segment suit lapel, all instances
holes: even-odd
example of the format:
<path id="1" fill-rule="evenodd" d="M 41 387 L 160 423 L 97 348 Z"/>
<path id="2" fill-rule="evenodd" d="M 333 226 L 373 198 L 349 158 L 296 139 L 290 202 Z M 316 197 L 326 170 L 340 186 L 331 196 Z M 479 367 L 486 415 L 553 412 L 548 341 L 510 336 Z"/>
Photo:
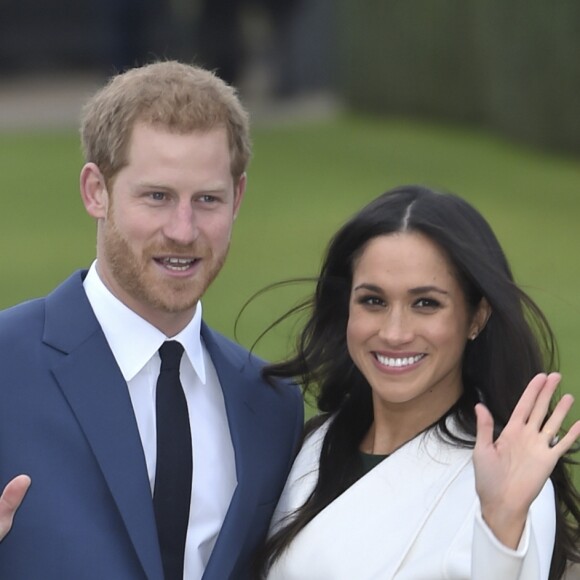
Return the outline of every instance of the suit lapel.
<path id="1" fill-rule="evenodd" d="M 227 578 L 236 562 L 243 547 L 241 539 L 245 537 L 252 520 L 251 516 L 257 504 L 262 501 L 256 477 L 261 471 L 256 459 L 256 450 L 267 435 L 261 421 L 259 389 L 255 386 L 255 374 L 253 381 L 248 380 L 244 368 L 251 361 L 241 359 L 238 353 L 230 352 L 231 346 L 207 327 L 202 325 L 202 336 L 217 372 L 223 392 L 229 426 L 235 455 L 237 479 L 238 483 L 203 578 Z"/>
<path id="2" fill-rule="evenodd" d="M 139 434 L 126 384 L 85 295 L 80 274 L 76 274 L 47 298 L 44 342 L 64 353 L 55 364 L 52 371 L 78 422 L 97 461 L 146 574 L 149 579 L 162 579 L 162 572 L 147 471 Z"/>

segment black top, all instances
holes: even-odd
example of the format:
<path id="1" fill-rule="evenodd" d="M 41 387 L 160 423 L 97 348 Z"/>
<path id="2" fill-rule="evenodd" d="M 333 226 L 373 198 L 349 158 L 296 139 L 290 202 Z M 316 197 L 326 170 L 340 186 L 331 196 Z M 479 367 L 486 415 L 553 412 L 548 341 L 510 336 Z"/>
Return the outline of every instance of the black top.
<path id="1" fill-rule="evenodd" d="M 371 454 L 360 451 L 359 455 L 361 462 L 361 477 L 365 475 L 385 459 L 390 455 Z"/>

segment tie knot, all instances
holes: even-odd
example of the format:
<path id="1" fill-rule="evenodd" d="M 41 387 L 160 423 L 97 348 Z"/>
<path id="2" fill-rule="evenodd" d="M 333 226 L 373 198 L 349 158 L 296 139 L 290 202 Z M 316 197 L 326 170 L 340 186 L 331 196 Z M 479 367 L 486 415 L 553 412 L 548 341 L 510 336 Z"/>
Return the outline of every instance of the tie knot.
<path id="1" fill-rule="evenodd" d="M 161 371 L 172 370 L 179 369 L 181 358 L 184 350 L 182 345 L 176 341 L 165 341 L 162 345 L 159 350 L 161 361 Z"/>

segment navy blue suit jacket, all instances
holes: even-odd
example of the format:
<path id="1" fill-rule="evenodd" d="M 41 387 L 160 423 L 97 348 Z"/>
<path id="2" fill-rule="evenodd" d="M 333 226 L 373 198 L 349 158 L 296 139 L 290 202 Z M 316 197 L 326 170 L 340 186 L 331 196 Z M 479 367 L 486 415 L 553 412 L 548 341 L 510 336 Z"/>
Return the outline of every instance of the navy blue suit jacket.
<path id="1" fill-rule="evenodd" d="M 127 386 L 82 288 L 83 272 L 77 272 L 48 296 L 0 312 L 0 486 L 21 472 L 32 476 L 32 485 L 16 516 L 13 529 L 0 544 L 0 579 L 5 580 L 163 580 L 163 575 L 145 460 Z M 242 348 L 203 325 L 202 336 L 217 371 L 222 386 L 235 455 L 238 484 L 206 570 L 203 580 L 250 579 L 250 562 L 256 547 L 263 540 L 271 515 L 290 468 L 302 428 L 303 414 L 302 401 L 297 388 L 286 385 L 274 388 L 263 383 L 258 372 L 262 363 Z"/>

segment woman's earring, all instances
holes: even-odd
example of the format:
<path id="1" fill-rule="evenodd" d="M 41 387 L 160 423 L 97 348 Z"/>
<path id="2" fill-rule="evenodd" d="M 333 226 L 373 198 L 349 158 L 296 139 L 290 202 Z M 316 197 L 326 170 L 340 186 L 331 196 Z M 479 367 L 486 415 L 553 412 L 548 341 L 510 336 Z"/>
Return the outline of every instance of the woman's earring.
<path id="1" fill-rule="evenodd" d="M 476 339 L 478 335 L 478 331 L 476 330 L 470 334 L 469 339 L 470 340 L 472 341 Z"/>

